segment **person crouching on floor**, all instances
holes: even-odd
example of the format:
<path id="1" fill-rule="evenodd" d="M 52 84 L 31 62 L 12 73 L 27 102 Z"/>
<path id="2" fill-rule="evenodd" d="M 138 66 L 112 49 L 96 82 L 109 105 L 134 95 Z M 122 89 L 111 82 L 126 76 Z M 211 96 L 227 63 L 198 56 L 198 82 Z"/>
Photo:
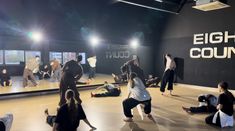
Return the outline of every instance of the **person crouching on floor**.
<path id="1" fill-rule="evenodd" d="M 115 96 L 119 96 L 121 92 L 121 91 L 120 87 L 116 85 L 108 83 L 109 82 L 105 81 L 103 86 L 101 86 L 94 90 L 96 90 L 96 91 L 101 89 L 105 89 L 107 91 L 104 93 L 92 93 L 91 91 L 91 97 L 100 97 Z"/>
<path id="2" fill-rule="evenodd" d="M 212 114 L 207 117 L 206 117 L 205 121 L 207 124 L 214 125 L 218 126 L 222 128 L 227 127 L 233 127 L 234 123 L 233 112 L 234 114 L 233 106 L 235 99 L 232 93 L 228 91 L 228 83 L 226 82 L 220 82 L 218 85 L 219 92 L 221 93 L 218 98 L 217 110 L 218 110 L 217 112 Z"/>
<path id="3" fill-rule="evenodd" d="M 139 104 L 145 105 L 144 106 L 144 111 L 148 118 L 152 120 L 153 120 L 151 113 L 151 97 L 148 91 L 147 91 L 145 86 L 141 79 L 137 77 L 136 73 L 132 73 L 131 72 L 130 77 L 127 87 L 128 87 L 128 95 L 127 99 L 124 100 L 122 104 L 123 104 L 123 107 L 124 115 L 127 117 L 123 120 L 126 122 L 131 122 L 133 121 L 132 117 L 133 117 L 131 110 L 131 109 L 135 107 Z"/>

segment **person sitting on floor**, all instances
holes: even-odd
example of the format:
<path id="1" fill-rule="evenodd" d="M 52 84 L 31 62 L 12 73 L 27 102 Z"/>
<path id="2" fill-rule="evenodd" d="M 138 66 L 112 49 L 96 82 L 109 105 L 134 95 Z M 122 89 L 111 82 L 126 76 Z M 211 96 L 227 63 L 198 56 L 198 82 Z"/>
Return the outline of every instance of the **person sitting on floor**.
<path id="1" fill-rule="evenodd" d="M 130 76 L 130 78 L 127 86 L 129 91 L 127 99 L 124 100 L 122 104 L 123 104 L 123 107 L 124 115 L 127 117 L 123 120 L 126 122 L 132 122 L 133 120 L 132 118 L 133 116 L 131 112 L 131 109 L 135 107 L 140 104 L 143 105 L 144 105 L 144 111 L 147 116 L 149 119 L 154 121 L 154 120 L 151 114 L 151 98 L 150 94 L 146 89 L 145 85 L 144 84 L 140 78 L 138 78 L 136 73 L 131 73 Z"/>
<path id="2" fill-rule="evenodd" d="M 44 79 L 46 79 L 50 78 L 50 69 L 48 65 L 44 65 L 40 72 L 42 73 L 42 78 Z"/>
<path id="3" fill-rule="evenodd" d="M 7 114 L 2 117 L 0 117 L 0 131 L 10 131 L 13 121 L 13 114 Z"/>
<path id="4" fill-rule="evenodd" d="M 154 75 L 150 75 L 149 74 L 148 79 L 147 78 L 145 83 L 147 87 L 157 87 L 159 82 L 160 82 L 160 78 L 156 77 L 152 76 Z"/>
<path id="5" fill-rule="evenodd" d="M 96 90 L 98 90 L 103 88 L 108 92 L 102 93 L 96 93 L 96 94 L 91 92 L 91 97 L 100 97 L 115 96 L 119 96 L 121 92 L 121 90 L 119 86 L 112 84 L 110 84 L 106 81 L 105 81 L 103 86 L 101 86 L 95 89 Z"/>
<path id="6" fill-rule="evenodd" d="M 227 127 L 233 127 L 234 123 L 233 112 L 234 114 L 233 106 L 235 99 L 232 93 L 228 91 L 228 83 L 226 82 L 220 82 L 218 85 L 219 92 L 221 93 L 218 98 L 217 110 L 218 110 L 217 112 L 212 114 L 207 117 L 206 117 L 205 121 L 207 124 L 214 125 L 218 126 L 222 128 Z"/>
<path id="7" fill-rule="evenodd" d="M 5 67 L 4 70 L 3 68 L 0 74 L 0 80 L 1 84 L 3 87 L 6 86 L 10 86 L 11 84 L 11 80 L 10 76 L 7 71 Z"/>
<path id="8" fill-rule="evenodd" d="M 90 124 L 90 123 L 86 117 L 85 113 L 81 105 L 82 104 L 78 104 L 75 99 L 75 94 L 73 90 L 69 89 L 66 92 L 65 96 L 66 100 L 66 103 L 59 108 L 56 116 L 50 115 L 49 116 L 48 109 L 45 110 L 45 113 L 47 117 L 47 123 L 51 126 L 53 127 L 53 131 L 76 131 L 80 123 L 80 120 L 82 120 L 93 130 L 97 129 L 96 128 Z"/>
<path id="9" fill-rule="evenodd" d="M 217 97 L 211 94 L 202 94 L 198 96 L 199 107 L 198 105 L 198 107 L 193 107 L 187 108 L 183 106 L 182 108 L 184 108 L 182 109 L 188 113 L 212 113 L 217 111 L 216 107 L 217 105 Z"/>

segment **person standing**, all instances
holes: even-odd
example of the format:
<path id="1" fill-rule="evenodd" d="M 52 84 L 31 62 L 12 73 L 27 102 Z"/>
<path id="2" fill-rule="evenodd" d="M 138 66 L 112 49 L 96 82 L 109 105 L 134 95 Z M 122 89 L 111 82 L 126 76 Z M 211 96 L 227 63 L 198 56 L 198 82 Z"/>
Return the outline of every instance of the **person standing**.
<path id="1" fill-rule="evenodd" d="M 160 90 L 162 93 L 163 96 L 164 94 L 166 85 L 168 82 L 168 90 L 170 91 L 170 95 L 172 95 L 173 85 L 174 75 L 174 71 L 176 67 L 176 66 L 175 62 L 170 54 L 166 54 L 164 57 L 165 69 L 161 83 Z"/>
<path id="2" fill-rule="evenodd" d="M 95 77 L 96 69 L 96 63 L 97 61 L 96 56 L 93 56 L 87 59 L 87 60 L 89 64 L 90 68 L 89 75 L 89 79 L 93 79 Z"/>
<path id="3" fill-rule="evenodd" d="M 61 76 L 62 74 L 60 62 L 57 60 L 55 59 L 51 61 L 50 66 L 51 64 L 52 73 L 51 77 L 52 81 L 60 81 L 61 80 Z"/>
<path id="4" fill-rule="evenodd" d="M 62 76 L 60 82 L 60 90 L 59 88 L 60 95 L 60 99 L 59 106 L 61 106 L 66 103 L 65 96 L 65 92 L 69 89 L 73 90 L 75 94 L 75 98 L 78 103 L 80 103 L 82 102 L 79 96 L 79 94 L 76 87 L 76 82 L 82 77 L 83 73 L 83 69 L 81 65 L 82 57 L 83 56 L 79 55 L 77 57 L 77 61 L 73 60 L 66 62 L 62 70 Z"/>
<path id="5" fill-rule="evenodd" d="M 129 77 L 132 72 L 136 73 L 138 78 L 140 78 L 145 85 L 145 78 L 143 69 L 140 67 L 140 61 L 138 56 L 134 55 L 133 54 L 133 59 L 126 62 L 126 64 L 125 62 L 123 66 L 121 66 L 121 71 L 122 73 L 127 75 L 127 79 Z"/>
<path id="6" fill-rule="evenodd" d="M 34 72 L 39 71 L 40 60 L 39 56 L 35 56 L 35 58 L 32 58 L 26 61 L 25 70 L 24 68 L 23 77 L 23 87 L 26 87 L 28 84 L 28 79 L 30 79 L 30 80 L 33 84 L 33 86 L 36 86 L 37 84 L 35 78 L 33 74 L 33 70 Z"/>
<path id="7" fill-rule="evenodd" d="M 219 92 L 221 93 L 218 98 L 217 110 L 218 110 L 217 112 L 212 114 L 207 117 L 206 116 L 205 122 L 208 124 L 218 126 L 222 128 L 227 127 L 233 127 L 234 123 L 234 119 L 233 114 L 234 112 L 233 105 L 235 101 L 235 99 L 233 95 L 229 90 L 228 92 L 228 83 L 226 82 L 220 82 L 218 85 Z"/>

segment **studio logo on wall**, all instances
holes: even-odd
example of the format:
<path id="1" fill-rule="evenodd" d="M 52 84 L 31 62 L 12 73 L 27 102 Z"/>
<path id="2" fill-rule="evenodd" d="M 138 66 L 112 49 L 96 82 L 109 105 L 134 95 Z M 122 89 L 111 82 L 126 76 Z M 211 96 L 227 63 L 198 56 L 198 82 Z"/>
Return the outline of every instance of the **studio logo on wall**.
<path id="1" fill-rule="evenodd" d="M 193 41 L 193 45 L 198 46 L 200 46 L 200 49 L 199 47 L 195 47 L 190 49 L 190 58 L 198 59 L 199 58 L 203 58 L 210 59 L 214 58 L 219 59 L 230 59 L 234 57 L 235 57 L 235 46 L 234 48 L 235 41 L 235 34 L 230 35 L 228 31 L 224 31 L 226 32 L 218 32 L 206 33 L 194 34 Z"/>
<path id="2" fill-rule="evenodd" d="M 105 52 L 106 58 L 107 59 L 128 59 L 130 57 L 131 53 L 128 49 L 128 46 L 124 45 L 110 45 L 107 47 L 107 51 Z"/>

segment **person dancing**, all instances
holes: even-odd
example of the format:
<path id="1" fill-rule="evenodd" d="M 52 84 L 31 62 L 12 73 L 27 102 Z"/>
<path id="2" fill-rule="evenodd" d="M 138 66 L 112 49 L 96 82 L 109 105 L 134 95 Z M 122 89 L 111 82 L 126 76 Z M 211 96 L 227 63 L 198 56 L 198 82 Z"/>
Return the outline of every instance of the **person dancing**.
<path id="1" fill-rule="evenodd" d="M 166 85 L 168 82 L 168 90 L 170 91 L 170 95 L 172 95 L 173 85 L 174 75 L 174 71 L 176 67 L 176 66 L 175 62 L 170 54 L 166 54 L 164 60 L 165 60 L 164 62 L 166 67 L 165 68 L 165 69 L 161 83 L 160 90 L 162 93 L 163 96 L 164 94 Z"/>
<path id="2" fill-rule="evenodd" d="M 136 73 L 132 73 L 131 72 L 130 77 L 127 87 L 128 86 L 129 93 L 127 99 L 124 100 L 122 104 L 123 104 L 123 107 L 124 115 L 127 117 L 123 120 L 126 122 L 132 122 L 133 120 L 132 118 L 133 116 L 131 112 L 131 109 L 135 107 L 140 104 L 144 105 L 144 111 L 147 116 L 149 119 L 154 121 L 154 120 L 151 114 L 151 97 L 144 84 L 141 80 L 142 79 L 138 78 Z"/>
<path id="3" fill-rule="evenodd" d="M 104 89 L 107 91 L 103 93 L 95 93 L 91 92 L 91 97 L 102 97 L 115 96 L 119 96 L 121 92 L 121 90 L 119 86 L 117 85 L 111 84 L 106 81 L 105 81 L 103 86 L 101 86 L 95 89 L 95 91 L 102 89 Z"/>
<path id="4" fill-rule="evenodd" d="M 77 61 L 73 60 L 66 62 L 62 70 L 62 76 L 60 82 L 60 90 L 59 88 L 60 95 L 60 99 L 59 106 L 61 106 L 66 103 L 65 96 L 65 92 L 69 89 L 73 90 L 75 94 L 75 98 L 78 103 L 80 103 L 82 102 L 79 96 L 79 94 L 76 87 L 76 82 L 82 77 L 83 73 L 83 69 L 81 65 L 82 57 L 83 56 L 79 55 L 77 57 Z"/>
<path id="5" fill-rule="evenodd" d="M 37 84 L 35 78 L 33 74 L 33 72 L 35 72 L 39 70 L 40 59 L 39 56 L 35 56 L 35 58 L 32 58 L 26 61 L 25 70 L 24 68 L 23 77 L 23 87 L 27 87 L 29 78 L 30 80 L 33 84 L 33 86 L 37 86 Z"/>

